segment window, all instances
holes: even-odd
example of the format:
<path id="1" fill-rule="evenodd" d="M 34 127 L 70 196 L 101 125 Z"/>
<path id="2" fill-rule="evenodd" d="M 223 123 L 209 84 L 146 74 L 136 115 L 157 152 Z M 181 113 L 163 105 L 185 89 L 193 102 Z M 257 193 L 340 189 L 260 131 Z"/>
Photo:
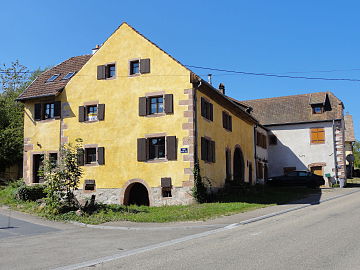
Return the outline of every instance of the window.
<path id="1" fill-rule="evenodd" d="M 165 113 L 166 114 L 173 114 L 174 110 L 173 109 L 173 95 L 171 94 L 166 94 L 162 96 L 144 97 L 140 97 L 139 100 L 139 116 L 143 116 L 161 114 Z"/>
<path id="2" fill-rule="evenodd" d="M 150 59 L 146 58 L 148 59 L 141 59 L 131 60 L 129 63 L 129 74 L 130 76 L 142 74 L 150 73 Z"/>
<path id="3" fill-rule="evenodd" d="M 75 73 L 76 72 L 70 72 L 66 74 L 62 79 L 63 80 L 67 80 L 71 78 Z"/>
<path id="4" fill-rule="evenodd" d="M 232 131 L 232 118 L 227 112 L 223 111 L 223 128 L 224 128 L 229 131 Z"/>
<path id="5" fill-rule="evenodd" d="M 140 74 L 140 61 L 138 60 L 134 60 L 136 61 L 130 61 L 130 75 Z"/>
<path id="6" fill-rule="evenodd" d="M 42 167 L 44 158 L 44 154 L 34 154 L 33 157 L 33 183 L 43 183 L 44 181 L 43 177 L 41 176 L 40 171 Z"/>
<path id="7" fill-rule="evenodd" d="M 43 106 L 45 106 L 44 118 L 47 119 L 54 118 L 54 110 L 55 104 L 53 103 L 47 103 Z"/>
<path id="8" fill-rule="evenodd" d="M 51 165 L 53 168 L 56 167 L 57 163 L 58 156 L 57 153 L 50 153 L 49 156 L 49 160 L 51 164 Z"/>
<path id="9" fill-rule="evenodd" d="M 171 188 L 172 190 L 172 185 L 171 178 L 161 178 L 162 197 L 172 197 Z"/>
<path id="10" fill-rule="evenodd" d="M 211 162 L 214 163 L 215 161 L 215 142 L 207 138 L 203 137 L 201 137 L 201 159 L 207 162 Z"/>
<path id="11" fill-rule="evenodd" d="M 35 121 L 39 121 L 43 120 L 56 118 L 60 118 L 61 114 L 61 102 L 59 101 L 55 101 L 57 102 L 39 103 L 34 105 L 34 117 Z"/>
<path id="12" fill-rule="evenodd" d="M 207 119 L 211 121 L 213 121 L 213 104 L 209 102 L 203 98 L 201 98 L 201 115 Z"/>
<path id="13" fill-rule="evenodd" d="M 52 82 L 56 80 L 60 75 L 61 74 L 55 74 L 51 76 L 46 82 Z"/>
<path id="14" fill-rule="evenodd" d="M 162 136 L 164 137 L 159 137 L 141 138 L 137 139 L 137 157 L 138 161 L 144 162 L 150 160 L 177 160 L 177 141 L 176 136 Z"/>
<path id="15" fill-rule="evenodd" d="M 100 80 L 111 79 L 116 77 L 116 65 L 114 64 L 106 64 L 108 65 L 103 65 L 97 66 L 97 79 Z"/>
<path id="16" fill-rule="evenodd" d="M 259 132 L 256 132 L 256 145 L 261 147 L 265 149 L 267 148 L 267 146 L 266 135 L 263 134 Z"/>
<path id="17" fill-rule="evenodd" d="M 96 155 L 96 148 L 86 148 L 85 151 L 85 163 L 87 164 L 96 163 L 97 160 Z"/>
<path id="18" fill-rule="evenodd" d="M 269 138 L 269 144 L 272 145 L 277 145 L 277 137 L 274 135 L 270 135 Z"/>
<path id="19" fill-rule="evenodd" d="M 311 144 L 324 144 L 325 142 L 325 132 L 324 128 L 311 128 Z"/>
<path id="20" fill-rule="evenodd" d="M 149 98 L 150 102 L 150 114 L 162 113 L 164 108 L 163 99 L 162 95 L 161 97 L 153 97 Z"/>
<path id="21" fill-rule="evenodd" d="M 97 105 L 92 105 L 90 106 L 86 106 L 86 120 L 89 121 L 96 121 L 97 119 Z"/>
<path id="22" fill-rule="evenodd" d="M 95 180 L 90 179 L 86 179 L 84 182 L 84 190 L 87 191 L 94 191 L 96 186 L 95 181 Z"/>
<path id="23" fill-rule="evenodd" d="M 226 162 L 226 180 L 231 180 L 231 152 L 228 148 L 225 152 Z"/>
<path id="24" fill-rule="evenodd" d="M 103 121 L 105 118 L 105 104 L 95 104 L 93 105 L 79 106 L 79 122 L 86 122 L 99 121 Z"/>
<path id="25" fill-rule="evenodd" d="M 316 106 L 313 106 L 313 114 L 319 114 L 323 113 L 323 106 L 318 106 L 320 105 Z"/>

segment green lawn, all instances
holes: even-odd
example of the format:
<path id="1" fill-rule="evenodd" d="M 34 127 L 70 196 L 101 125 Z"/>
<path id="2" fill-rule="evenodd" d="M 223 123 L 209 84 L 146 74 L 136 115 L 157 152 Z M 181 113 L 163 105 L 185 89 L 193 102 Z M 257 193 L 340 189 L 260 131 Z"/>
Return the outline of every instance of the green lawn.
<path id="1" fill-rule="evenodd" d="M 93 224 L 98 224 L 111 221 L 155 222 L 165 222 L 188 221 L 204 220 L 226 215 L 230 215 L 268 206 L 278 204 L 282 204 L 305 197 L 311 193 L 320 192 L 320 190 L 314 190 L 306 188 L 277 188 L 257 187 L 245 188 L 229 194 L 222 194 L 213 199 L 217 202 L 182 206 L 171 206 L 155 207 L 137 206 L 105 205 L 100 204 L 92 214 L 84 214 L 78 217 L 74 211 L 62 214 L 54 215 L 47 213 L 41 208 L 39 203 L 19 201 L 13 197 L 17 187 L 9 186 L 0 188 L 0 205 L 6 205 L 14 209 L 47 218 L 52 220 L 65 221 L 75 221 Z"/>

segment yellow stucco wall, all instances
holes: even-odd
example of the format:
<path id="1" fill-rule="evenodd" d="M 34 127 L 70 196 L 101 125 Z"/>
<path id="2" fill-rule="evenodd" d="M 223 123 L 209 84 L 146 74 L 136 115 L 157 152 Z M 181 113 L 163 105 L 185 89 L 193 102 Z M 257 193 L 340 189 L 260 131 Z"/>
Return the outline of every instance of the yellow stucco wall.
<path id="1" fill-rule="evenodd" d="M 189 133 L 181 128 L 186 121 L 183 116 L 187 106 L 179 105 L 179 101 L 187 98 L 183 90 L 193 87 L 189 81 L 190 72 L 172 59 L 125 24 L 123 24 L 104 44 L 100 49 L 84 66 L 78 74 L 70 81 L 61 97 L 62 102 L 68 102 L 74 117 L 63 119 L 68 128 L 64 132 L 71 143 L 77 138 L 82 138 L 85 144 L 96 144 L 100 147 L 105 147 L 105 165 L 99 166 L 84 166 L 84 179 L 95 179 L 97 188 L 117 188 L 122 187 L 126 181 L 136 178 L 145 180 L 149 186 L 154 187 L 160 186 L 161 177 L 171 177 L 174 186 L 181 186 L 183 181 L 188 181 L 189 176 L 184 174 L 184 169 L 190 167 L 190 162 L 183 161 L 179 150 L 182 145 L 182 140 Z M 176 136 L 178 140 L 178 161 L 172 161 L 156 163 L 137 162 L 137 138 L 143 138 L 147 134 L 155 133 L 165 133 L 169 136 Z M 161 91 L 174 95 L 174 114 L 157 117 L 142 117 L 138 116 L 139 97 L 144 96 L 148 93 Z M 78 118 L 78 107 L 92 101 L 105 105 L 105 120 L 93 123 L 79 123 Z M 151 73 L 129 78 L 129 60 L 136 58 L 151 58 Z M 108 63 L 116 63 L 116 78 L 107 80 L 97 80 L 97 66 Z"/>
<path id="2" fill-rule="evenodd" d="M 211 180 L 213 187 L 221 187 L 224 185 L 226 176 L 226 159 L 225 152 L 228 147 L 231 151 L 231 172 L 233 176 L 233 162 L 235 147 L 236 145 L 240 145 L 244 157 L 245 169 L 244 177 L 246 182 L 249 182 L 249 172 L 248 161 L 252 163 L 252 184 L 255 180 L 254 144 L 254 124 L 245 121 L 236 116 L 227 109 L 220 105 L 214 100 L 198 90 L 197 95 L 198 143 L 198 155 L 200 162 L 201 175 L 207 177 Z M 201 158 L 201 137 L 205 137 L 203 136 L 211 138 L 215 142 L 216 154 L 215 152 L 216 159 L 215 163 L 204 162 Z M 210 121 L 201 116 L 201 97 L 203 97 L 213 104 L 213 121 Z M 222 112 L 225 111 L 232 116 L 232 132 L 227 131 L 223 127 Z"/>

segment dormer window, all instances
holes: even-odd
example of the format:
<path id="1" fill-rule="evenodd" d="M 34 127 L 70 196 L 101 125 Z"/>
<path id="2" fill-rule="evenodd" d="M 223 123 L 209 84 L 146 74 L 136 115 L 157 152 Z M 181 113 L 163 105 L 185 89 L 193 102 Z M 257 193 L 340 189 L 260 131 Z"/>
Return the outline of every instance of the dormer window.
<path id="1" fill-rule="evenodd" d="M 46 82 L 52 82 L 56 80 L 60 75 L 61 74 L 55 74 L 51 76 Z"/>
<path id="2" fill-rule="evenodd" d="M 319 105 L 315 105 L 317 106 L 313 106 L 313 114 L 322 114 L 324 110 L 323 106 Z"/>

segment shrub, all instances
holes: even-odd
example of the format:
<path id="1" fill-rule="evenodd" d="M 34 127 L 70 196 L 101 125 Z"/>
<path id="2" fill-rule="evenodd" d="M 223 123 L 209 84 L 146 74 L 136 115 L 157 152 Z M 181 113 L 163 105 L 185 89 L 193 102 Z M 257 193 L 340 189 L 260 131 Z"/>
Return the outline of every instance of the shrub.
<path id="1" fill-rule="evenodd" d="M 46 197 L 45 186 L 43 185 L 39 185 L 27 186 L 23 185 L 18 188 L 16 194 L 16 199 L 24 201 L 35 201 Z"/>

